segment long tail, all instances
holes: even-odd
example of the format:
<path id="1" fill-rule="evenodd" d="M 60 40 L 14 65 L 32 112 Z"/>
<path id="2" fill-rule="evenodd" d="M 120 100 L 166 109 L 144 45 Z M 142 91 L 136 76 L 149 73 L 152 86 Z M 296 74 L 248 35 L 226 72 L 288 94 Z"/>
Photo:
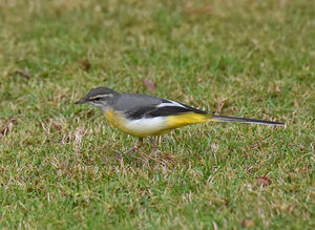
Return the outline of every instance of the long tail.
<path id="1" fill-rule="evenodd" d="M 279 126 L 283 126 L 286 124 L 282 122 L 277 122 L 261 120 L 245 118 L 236 117 L 224 116 L 218 116 L 214 115 L 210 117 L 210 120 L 216 122 L 234 122 L 241 123 L 258 124 L 268 125 Z"/>

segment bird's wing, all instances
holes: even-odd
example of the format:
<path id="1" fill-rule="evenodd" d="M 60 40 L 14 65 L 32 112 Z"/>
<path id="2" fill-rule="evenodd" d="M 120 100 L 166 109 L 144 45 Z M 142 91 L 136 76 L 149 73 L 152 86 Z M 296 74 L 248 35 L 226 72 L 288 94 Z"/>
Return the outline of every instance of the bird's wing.
<path id="1" fill-rule="evenodd" d="M 156 106 L 153 110 L 145 114 L 145 116 L 150 117 L 166 116 L 175 115 L 179 115 L 177 114 L 192 112 L 200 114 L 206 114 L 207 112 L 188 106 L 184 104 L 169 100 L 165 100 L 165 98 L 161 103 Z"/>
<path id="2" fill-rule="evenodd" d="M 120 108 L 115 108 L 123 112 L 127 117 L 132 119 L 151 118 L 164 116 L 176 115 L 184 113 L 192 112 L 200 114 L 206 114 L 207 112 L 200 110 L 194 108 L 174 101 L 144 95 L 128 94 L 130 95 L 125 94 L 125 95 L 121 97 L 117 104 Z"/>

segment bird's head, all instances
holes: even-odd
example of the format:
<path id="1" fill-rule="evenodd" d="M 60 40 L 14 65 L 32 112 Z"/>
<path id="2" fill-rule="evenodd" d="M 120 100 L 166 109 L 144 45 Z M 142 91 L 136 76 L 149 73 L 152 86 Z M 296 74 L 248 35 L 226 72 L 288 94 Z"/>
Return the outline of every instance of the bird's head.
<path id="1" fill-rule="evenodd" d="M 75 102 L 75 104 L 81 104 L 88 103 L 105 110 L 112 105 L 114 97 L 118 96 L 119 94 L 113 90 L 103 87 L 97 87 L 99 88 L 94 88 L 89 91 L 87 95 L 80 99 L 79 101 Z"/>

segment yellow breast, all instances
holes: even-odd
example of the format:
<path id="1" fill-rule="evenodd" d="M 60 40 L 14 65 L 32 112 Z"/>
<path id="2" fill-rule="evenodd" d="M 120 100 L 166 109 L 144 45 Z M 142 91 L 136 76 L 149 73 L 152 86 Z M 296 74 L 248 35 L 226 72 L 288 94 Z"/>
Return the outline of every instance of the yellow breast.
<path id="1" fill-rule="evenodd" d="M 113 109 L 111 109 L 105 113 L 106 118 L 111 124 L 112 125 L 117 128 L 122 130 L 124 126 L 124 125 L 126 122 L 124 117 L 116 112 L 113 111 Z"/>

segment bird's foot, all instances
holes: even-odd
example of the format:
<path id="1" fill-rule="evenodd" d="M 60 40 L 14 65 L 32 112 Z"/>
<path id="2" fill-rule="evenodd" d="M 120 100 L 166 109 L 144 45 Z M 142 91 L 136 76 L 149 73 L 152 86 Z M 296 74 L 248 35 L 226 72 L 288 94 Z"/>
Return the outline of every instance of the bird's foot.
<path id="1" fill-rule="evenodd" d="M 122 152 L 118 151 L 115 150 L 116 153 L 118 153 L 120 158 L 122 158 L 124 154 L 125 155 L 135 151 L 139 151 L 141 148 L 143 144 L 143 140 L 141 137 L 138 142 L 132 147 L 126 151 Z"/>

